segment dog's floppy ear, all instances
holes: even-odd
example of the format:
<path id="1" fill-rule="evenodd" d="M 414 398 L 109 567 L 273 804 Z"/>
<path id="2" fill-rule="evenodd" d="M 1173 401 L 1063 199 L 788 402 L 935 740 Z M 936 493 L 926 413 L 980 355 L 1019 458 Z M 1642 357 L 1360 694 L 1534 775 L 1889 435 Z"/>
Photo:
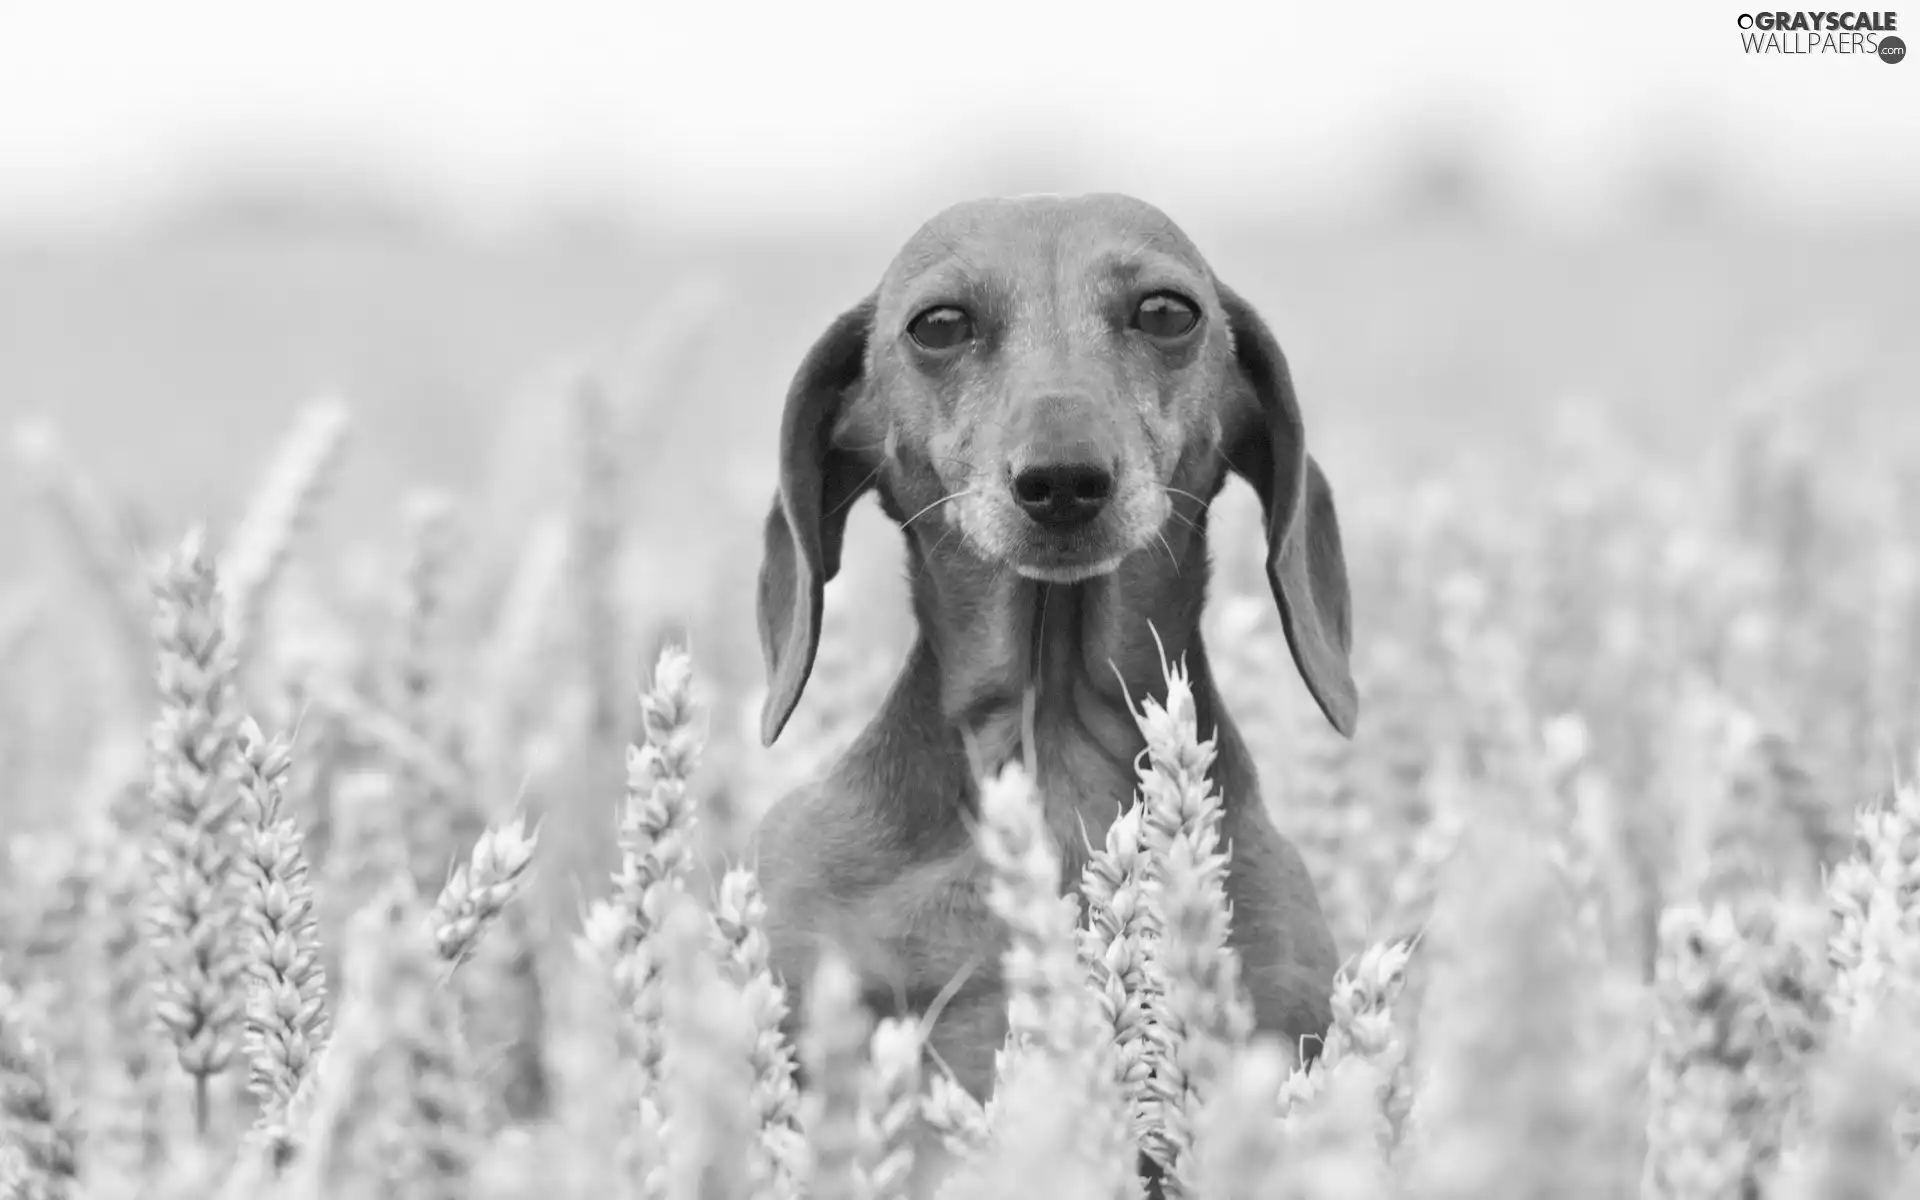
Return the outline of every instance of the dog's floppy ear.
<path id="1" fill-rule="evenodd" d="M 875 306 L 872 295 L 837 318 L 813 344 L 789 385 L 781 423 L 778 490 L 765 523 L 763 557 L 757 595 L 758 627 L 768 679 L 768 693 L 762 713 L 762 742 L 772 745 L 797 705 L 813 666 L 821 629 L 824 587 L 838 572 L 848 511 L 871 482 L 871 471 L 854 455 L 833 445 L 834 429 L 847 402 L 860 385 Z"/>
<path id="2" fill-rule="evenodd" d="M 1331 490 L 1322 470 L 1306 451 L 1303 421 L 1283 353 L 1264 321 L 1247 302 L 1222 284 L 1217 286 L 1231 332 L 1238 387 L 1230 398 L 1223 424 L 1223 447 L 1229 467 L 1249 481 L 1263 504 L 1268 545 L 1267 573 L 1294 661 L 1322 713 L 1340 733 L 1351 738 L 1358 719 L 1358 699 L 1350 668 L 1351 602 L 1340 531 Z"/>

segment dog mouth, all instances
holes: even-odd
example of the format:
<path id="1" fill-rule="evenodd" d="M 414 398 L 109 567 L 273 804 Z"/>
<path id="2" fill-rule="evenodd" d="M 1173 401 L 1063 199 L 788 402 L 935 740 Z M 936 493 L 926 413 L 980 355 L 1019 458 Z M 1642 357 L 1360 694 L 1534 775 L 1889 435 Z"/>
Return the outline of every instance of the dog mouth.
<path id="1" fill-rule="evenodd" d="M 1117 570 L 1130 551 L 1106 530 L 1095 528 L 1065 532 L 1049 530 L 1029 524 L 1002 558 L 1022 577 L 1043 583 L 1070 584 L 1110 574 Z"/>
<path id="2" fill-rule="evenodd" d="M 1038 582 L 1053 584 L 1072 584 L 1114 573 L 1125 559 L 1123 554 L 1085 562 L 1051 563 L 1013 562 L 1014 569 L 1023 577 Z"/>

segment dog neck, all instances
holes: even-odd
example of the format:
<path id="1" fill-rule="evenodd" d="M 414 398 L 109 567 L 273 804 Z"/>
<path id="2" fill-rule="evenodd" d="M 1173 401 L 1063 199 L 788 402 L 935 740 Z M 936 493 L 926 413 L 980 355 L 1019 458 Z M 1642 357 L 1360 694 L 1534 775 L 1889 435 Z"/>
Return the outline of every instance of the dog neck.
<path id="1" fill-rule="evenodd" d="M 914 598 L 921 633 L 897 695 L 941 724 L 946 773 L 965 772 L 959 790 L 971 802 L 976 774 L 1023 762 L 1033 772 L 1068 879 L 1076 879 L 1088 845 L 1099 847 L 1113 818 L 1131 801 L 1137 779 L 1135 762 L 1145 745 L 1132 711 L 1145 697 L 1165 698 L 1162 647 L 1168 660 L 1184 660 L 1192 676 L 1203 730 L 1218 722 L 1199 627 L 1208 567 L 1202 514 L 1181 537 L 1132 556 L 1111 574 L 1072 584 L 1044 584 L 951 551 L 939 556 L 910 534 Z"/>

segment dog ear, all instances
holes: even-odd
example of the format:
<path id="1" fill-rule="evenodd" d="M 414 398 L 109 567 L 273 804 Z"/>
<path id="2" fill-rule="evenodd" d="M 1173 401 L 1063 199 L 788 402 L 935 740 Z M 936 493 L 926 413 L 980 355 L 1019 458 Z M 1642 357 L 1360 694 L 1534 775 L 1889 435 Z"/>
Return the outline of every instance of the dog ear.
<path id="1" fill-rule="evenodd" d="M 763 556 L 757 594 L 758 627 L 769 688 L 762 714 L 762 743 L 771 745 L 785 726 L 803 691 L 815 659 L 821 630 L 824 587 L 838 572 L 849 508 L 871 484 L 871 471 L 856 456 L 833 445 L 835 428 L 848 400 L 861 383 L 876 301 L 872 295 L 837 318 L 813 344 L 789 385 L 781 423 L 778 490 L 765 522 Z"/>
<path id="2" fill-rule="evenodd" d="M 1319 466 L 1306 451 L 1304 425 L 1284 355 L 1264 321 L 1249 304 L 1222 284 L 1218 286 L 1232 339 L 1237 381 L 1223 423 L 1223 447 L 1229 467 L 1251 483 L 1263 504 L 1268 545 L 1267 573 L 1294 661 L 1322 713 L 1342 735 L 1351 737 L 1358 721 L 1358 696 L 1351 674 L 1351 601 L 1339 525 L 1330 486 Z"/>

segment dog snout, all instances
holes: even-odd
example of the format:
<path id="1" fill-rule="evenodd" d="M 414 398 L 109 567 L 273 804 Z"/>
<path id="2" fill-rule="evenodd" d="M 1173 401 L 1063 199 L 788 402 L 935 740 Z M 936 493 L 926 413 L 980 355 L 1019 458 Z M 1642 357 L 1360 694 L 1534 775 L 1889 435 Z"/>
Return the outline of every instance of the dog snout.
<path id="1" fill-rule="evenodd" d="M 1088 524 L 1106 508 L 1115 494 L 1119 452 L 1118 438 L 1109 414 L 1088 394 L 1068 392 L 1044 395 L 1022 406 L 1012 425 L 1013 442 L 1007 460 L 1007 480 L 1015 503 L 1033 522 L 1051 530 L 1064 531 Z"/>
<path id="2" fill-rule="evenodd" d="M 1068 529 L 1086 524 L 1099 514 L 1109 501 L 1113 491 L 1113 473 L 1106 465 L 1086 461 L 1047 462 L 1029 467 L 1013 475 L 1012 486 L 1014 496 L 1021 509 L 1034 521 L 1049 528 Z"/>

